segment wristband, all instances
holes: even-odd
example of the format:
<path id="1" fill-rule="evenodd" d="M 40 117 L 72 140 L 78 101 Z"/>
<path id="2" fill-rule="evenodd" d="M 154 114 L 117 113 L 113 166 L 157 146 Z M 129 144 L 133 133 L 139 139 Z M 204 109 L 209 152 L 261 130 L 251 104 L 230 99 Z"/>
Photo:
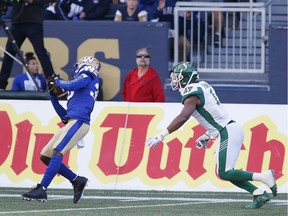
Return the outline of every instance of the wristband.
<path id="1" fill-rule="evenodd" d="M 165 139 L 163 138 L 169 134 L 169 132 L 167 128 L 163 130 L 160 134 L 162 138 L 163 139 Z"/>

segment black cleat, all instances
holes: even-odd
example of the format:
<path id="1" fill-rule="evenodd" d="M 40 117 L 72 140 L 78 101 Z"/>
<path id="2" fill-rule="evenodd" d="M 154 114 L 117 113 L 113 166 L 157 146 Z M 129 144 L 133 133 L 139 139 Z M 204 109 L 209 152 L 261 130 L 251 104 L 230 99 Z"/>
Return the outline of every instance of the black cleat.
<path id="1" fill-rule="evenodd" d="M 257 209 L 261 207 L 265 204 L 271 200 L 271 199 L 267 192 L 265 190 L 264 193 L 261 195 L 254 196 L 253 201 L 250 205 L 246 206 L 246 208 L 251 209 Z"/>
<path id="2" fill-rule="evenodd" d="M 80 176 L 76 176 L 78 177 L 73 181 L 71 182 L 73 186 L 74 191 L 74 195 L 73 202 L 75 204 L 79 203 L 81 198 L 82 198 L 85 187 L 87 185 L 88 179 L 84 177 Z"/>
<path id="3" fill-rule="evenodd" d="M 38 184 L 37 185 L 37 186 L 30 191 L 26 193 L 22 194 L 22 199 L 24 200 L 31 201 L 35 201 L 46 202 L 47 200 L 47 195 L 46 191 L 43 187 L 42 185 Z"/>

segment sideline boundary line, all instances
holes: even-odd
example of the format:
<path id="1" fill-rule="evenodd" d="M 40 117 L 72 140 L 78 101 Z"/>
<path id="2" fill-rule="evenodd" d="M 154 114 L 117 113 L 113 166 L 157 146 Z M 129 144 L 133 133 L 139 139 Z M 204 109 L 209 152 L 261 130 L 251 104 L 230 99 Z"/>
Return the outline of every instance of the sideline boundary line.
<path id="1" fill-rule="evenodd" d="M 14 214 L 33 213 L 37 213 L 54 212 L 73 211 L 80 211 L 99 210 L 120 209 L 140 208 L 160 207 L 165 206 L 176 206 L 187 205 L 202 204 L 206 204 L 211 202 L 196 202 L 198 203 L 192 202 L 188 202 L 186 203 L 179 203 L 163 204 L 147 205 L 129 206 L 115 206 L 105 207 L 87 208 L 76 208 L 60 209 L 42 210 L 21 211 L 12 211 L 0 212 L 0 214 Z M 218 201 L 217 203 L 219 203 Z"/>
<path id="2" fill-rule="evenodd" d="M 38 213 L 61 212 L 68 211 L 73 212 L 80 211 L 103 210 L 124 209 L 141 208 L 162 207 L 175 206 L 179 206 L 201 204 L 234 202 L 251 202 L 251 199 L 214 199 L 208 198 L 210 199 L 204 198 L 178 198 L 156 197 L 140 197 L 106 196 L 86 196 L 81 199 L 104 199 L 117 200 L 121 202 L 136 201 L 160 200 L 165 201 L 184 201 L 186 202 L 178 203 L 157 204 L 149 205 L 139 205 L 117 206 L 100 207 L 90 208 L 75 208 L 55 209 L 39 210 L 9 211 L 1 212 L 0 210 L 0 215 L 7 214 L 13 214 L 34 213 Z M 72 196 L 64 195 L 49 195 L 50 200 L 72 199 Z M 28 201 L 21 200 L 21 196 L 16 194 L 0 194 L 0 198 L 11 197 L 18 197 L 20 202 L 26 202 Z M 288 205 L 287 200 L 278 200 L 274 201 L 274 205 Z M 37 202 L 36 200 L 31 202 Z M 49 198 L 48 201 L 49 203 Z"/>

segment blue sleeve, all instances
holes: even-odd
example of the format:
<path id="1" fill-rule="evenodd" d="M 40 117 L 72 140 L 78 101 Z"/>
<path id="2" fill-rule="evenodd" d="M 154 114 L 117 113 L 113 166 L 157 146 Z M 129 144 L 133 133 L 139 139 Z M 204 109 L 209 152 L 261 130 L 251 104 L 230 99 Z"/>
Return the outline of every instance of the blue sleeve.
<path id="1" fill-rule="evenodd" d="M 83 72 L 80 76 L 75 79 L 66 81 L 66 80 L 59 79 L 55 80 L 56 85 L 57 85 L 62 88 L 66 90 L 73 91 L 77 90 L 78 89 L 86 87 L 92 80 L 93 78 L 90 76 L 84 73 Z"/>
<path id="2" fill-rule="evenodd" d="M 61 119 L 64 124 L 66 122 L 66 118 L 67 110 L 65 109 L 64 108 L 59 102 L 58 98 L 55 96 L 50 96 L 50 99 L 55 110 L 58 115 Z"/>
<path id="3" fill-rule="evenodd" d="M 12 91 L 20 91 L 21 90 L 19 84 L 19 78 L 17 77 L 15 77 L 11 88 Z"/>

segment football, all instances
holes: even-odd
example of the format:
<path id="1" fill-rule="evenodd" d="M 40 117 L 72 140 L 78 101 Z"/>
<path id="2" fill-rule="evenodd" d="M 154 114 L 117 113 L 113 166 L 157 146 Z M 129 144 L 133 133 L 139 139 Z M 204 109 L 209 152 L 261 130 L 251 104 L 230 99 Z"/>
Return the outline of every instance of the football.
<path id="1" fill-rule="evenodd" d="M 68 91 L 65 90 L 56 85 L 54 82 L 51 82 L 49 87 L 49 91 L 53 93 L 51 94 L 55 94 L 58 98 L 62 98 L 67 96 L 66 95 L 68 94 Z"/>

